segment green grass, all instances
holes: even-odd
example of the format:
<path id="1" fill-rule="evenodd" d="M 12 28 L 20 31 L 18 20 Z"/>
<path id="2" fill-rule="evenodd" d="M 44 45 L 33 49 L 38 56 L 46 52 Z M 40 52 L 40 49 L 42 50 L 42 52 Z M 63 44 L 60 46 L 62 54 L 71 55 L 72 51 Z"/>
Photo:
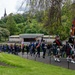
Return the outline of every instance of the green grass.
<path id="1" fill-rule="evenodd" d="M 18 56 L 12 55 L 10 54 L 0 53 L 0 62 L 3 62 L 9 65 L 12 67 L 7 66 L 0 66 L 0 75 L 75 75 L 75 71 L 73 70 L 69 70 L 64 68 L 58 67 L 51 65 L 46 64 L 34 61 L 25 59 Z M 11 66 L 15 66 L 16 67 L 13 67 Z"/>

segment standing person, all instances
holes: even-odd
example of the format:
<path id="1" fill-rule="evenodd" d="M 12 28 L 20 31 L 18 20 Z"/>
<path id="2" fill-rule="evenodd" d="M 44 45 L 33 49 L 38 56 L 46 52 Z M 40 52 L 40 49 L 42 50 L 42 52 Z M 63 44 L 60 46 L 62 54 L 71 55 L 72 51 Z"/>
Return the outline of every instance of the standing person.
<path id="1" fill-rule="evenodd" d="M 12 54 L 15 54 L 15 48 L 13 44 L 12 49 Z"/>
<path id="2" fill-rule="evenodd" d="M 8 53 L 12 53 L 13 49 L 13 45 L 11 43 L 8 47 Z"/>
<path id="3" fill-rule="evenodd" d="M 22 49 L 21 47 L 22 53 L 23 56 L 25 51 L 25 46 L 23 45 Z"/>
<path id="4" fill-rule="evenodd" d="M 18 45 L 19 49 L 19 52 L 21 52 L 21 45 Z"/>
<path id="5" fill-rule="evenodd" d="M 9 54 L 10 50 L 10 45 L 7 45 L 7 51 Z"/>
<path id="6" fill-rule="evenodd" d="M 32 42 L 30 45 L 30 53 L 32 57 L 32 54 L 35 55 L 35 44 Z"/>
<path id="7" fill-rule="evenodd" d="M 71 55 L 70 56 L 71 48 L 68 42 L 66 42 L 66 52 L 67 62 L 69 60 Z"/>
<path id="8" fill-rule="evenodd" d="M 69 61 L 70 59 L 71 63 L 75 63 L 75 61 L 73 59 L 73 55 L 72 57 L 73 53 L 72 48 L 69 44 L 70 43 L 66 42 L 66 51 L 67 61 Z"/>
<path id="9" fill-rule="evenodd" d="M 43 54 L 43 58 L 45 58 L 46 50 L 46 45 L 44 40 L 42 43 L 42 48 Z"/>
<path id="10" fill-rule="evenodd" d="M 71 34 L 68 41 L 68 42 L 73 45 L 74 43 L 74 38 Z"/>
<path id="11" fill-rule="evenodd" d="M 6 52 L 7 50 L 7 45 L 5 45 L 7 44 L 3 45 L 3 51 Z"/>
<path id="12" fill-rule="evenodd" d="M 22 55 L 24 55 L 24 48 L 25 48 L 24 44 L 24 40 L 22 39 L 21 45 Z"/>
<path id="13" fill-rule="evenodd" d="M 75 56 L 75 40 L 74 42 L 74 58 Z"/>
<path id="14" fill-rule="evenodd" d="M 2 52 L 2 45 L 0 43 L 0 52 Z"/>
<path id="15" fill-rule="evenodd" d="M 40 48 L 41 42 L 38 40 L 36 44 L 37 54 L 39 58 L 40 56 Z"/>
<path id="16" fill-rule="evenodd" d="M 33 47 L 32 42 L 30 42 L 29 47 L 30 54 L 32 57 L 32 51 Z"/>
<path id="17" fill-rule="evenodd" d="M 33 41 L 32 46 L 32 52 L 34 56 L 35 54 L 35 45 Z"/>
<path id="18" fill-rule="evenodd" d="M 57 35 L 54 42 L 53 43 L 56 44 L 54 45 L 55 46 L 54 51 L 55 51 L 54 54 L 56 55 L 54 57 L 56 62 L 57 61 L 60 62 L 60 59 L 59 59 L 60 55 L 59 55 L 60 53 L 59 52 L 60 52 L 60 46 L 62 46 L 62 43 L 59 36 Z M 55 53 L 55 52 L 57 52 Z"/>
<path id="19" fill-rule="evenodd" d="M 52 45 L 53 44 L 49 43 L 47 45 L 47 53 L 49 57 L 51 54 Z"/>
<path id="20" fill-rule="evenodd" d="M 28 56 L 29 50 L 29 45 L 27 43 L 26 47 L 26 51 Z"/>
<path id="21" fill-rule="evenodd" d="M 61 49 L 61 57 L 65 57 L 66 49 L 66 45 L 64 44 Z"/>
<path id="22" fill-rule="evenodd" d="M 53 43 L 52 50 L 53 48 L 53 53 L 54 59 L 55 61 L 60 62 L 58 54 L 57 46 L 56 43 Z"/>
<path id="23" fill-rule="evenodd" d="M 13 51 L 14 49 L 14 54 L 17 55 L 18 55 L 18 49 L 19 51 L 18 44 L 17 46 L 15 42 L 14 46 Z"/>

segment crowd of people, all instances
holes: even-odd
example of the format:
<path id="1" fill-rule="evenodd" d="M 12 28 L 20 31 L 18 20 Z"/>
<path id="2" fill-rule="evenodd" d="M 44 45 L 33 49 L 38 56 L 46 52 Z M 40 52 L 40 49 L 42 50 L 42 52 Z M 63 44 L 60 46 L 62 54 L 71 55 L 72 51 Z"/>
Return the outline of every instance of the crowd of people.
<path id="1" fill-rule="evenodd" d="M 26 53 L 32 55 L 30 56 L 35 55 L 40 58 L 40 52 L 44 52 L 43 53 L 42 57 L 45 58 L 45 56 L 51 56 L 52 55 L 54 59 L 54 61 L 60 62 L 60 60 L 61 62 L 60 57 L 64 58 L 63 57 L 67 59 L 65 60 L 72 62 L 70 63 L 75 63 L 74 59 L 75 55 L 75 43 L 72 42 L 74 41 L 73 38 L 70 37 L 68 42 L 67 40 L 65 44 L 62 44 L 61 40 L 60 42 L 60 37 L 58 36 L 54 39 L 56 40 L 52 42 L 54 43 L 48 43 L 43 40 L 42 42 L 38 40 L 36 43 L 32 42 L 30 44 L 24 45 L 18 45 L 15 43 L 16 44 L 12 44 L 6 45 L 8 44 L 0 45 L 0 52 L 8 52 L 9 53 L 18 55 L 19 52 L 22 52 L 22 55 L 24 55 L 24 52 L 28 52 Z"/>
<path id="2" fill-rule="evenodd" d="M 8 52 L 9 53 L 18 55 L 18 51 L 19 53 L 21 50 L 21 46 L 20 45 L 12 44 L 0 44 L 0 52 Z"/>

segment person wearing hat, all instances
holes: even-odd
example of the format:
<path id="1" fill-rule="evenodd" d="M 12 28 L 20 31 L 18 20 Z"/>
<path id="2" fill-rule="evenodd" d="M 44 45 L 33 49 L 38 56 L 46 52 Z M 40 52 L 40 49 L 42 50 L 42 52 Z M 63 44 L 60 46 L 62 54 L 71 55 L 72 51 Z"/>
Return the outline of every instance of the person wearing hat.
<path id="1" fill-rule="evenodd" d="M 57 46 L 62 46 L 62 43 L 58 34 L 55 38 L 54 44 L 55 42 Z"/>

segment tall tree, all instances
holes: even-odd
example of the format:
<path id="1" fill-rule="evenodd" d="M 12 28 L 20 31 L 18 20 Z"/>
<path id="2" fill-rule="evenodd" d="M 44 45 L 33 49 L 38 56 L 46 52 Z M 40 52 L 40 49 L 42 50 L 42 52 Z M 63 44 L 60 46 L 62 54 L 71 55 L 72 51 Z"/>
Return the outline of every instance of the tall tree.
<path id="1" fill-rule="evenodd" d="M 1 37 L 4 37 L 5 39 L 6 42 L 6 37 L 7 39 L 10 34 L 9 30 L 5 28 L 0 27 L 0 40 L 1 42 Z"/>
<path id="2" fill-rule="evenodd" d="M 44 26 L 48 28 L 47 29 L 50 33 L 48 34 L 57 34 L 53 31 L 56 31 L 54 30 L 60 28 L 58 27 L 62 25 L 61 20 L 61 13 L 62 3 L 67 0 L 27 0 L 27 6 L 29 3 L 30 9 L 31 14 L 35 15 L 35 12 L 36 14 L 38 10 L 39 12 L 42 11 L 43 11 L 44 17 L 43 16 L 43 21 L 44 23 L 42 24 L 46 25 Z"/>
<path id="3" fill-rule="evenodd" d="M 34 11 L 35 12 L 43 10 L 44 11 L 48 10 L 48 16 L 47 14 L 48 18 L 47 23 L 45 24 L 49 25 L 53 25 L 54 21 L 55 23 L 56 21 L 57 25 L 61 25 L 61 6 L 63 5 L 61 5 L 63 1 L 64 0 L 27 0 L 27 2 L 30 6 L 32 8 L 30 8 L 32 15 Z"/>
<path id="4" fill-rule="evenodd" d="M 14 35 L 16 31 L 16 24 L 12 16 L 12 15 L 11 13 L 8 17 L 7 21 L 6 25 L 7 23 L 7 28 L 10 32 L 10 35 Z"/>
<path id="5" fill-rule="evenodd" d="M 5 39 L 6 42 L 6 38 L 8 38 L 10 34 L 9 30 L 5 28 L 2 28 L 1 31 L 2 31 L 2 35 Z"/>

